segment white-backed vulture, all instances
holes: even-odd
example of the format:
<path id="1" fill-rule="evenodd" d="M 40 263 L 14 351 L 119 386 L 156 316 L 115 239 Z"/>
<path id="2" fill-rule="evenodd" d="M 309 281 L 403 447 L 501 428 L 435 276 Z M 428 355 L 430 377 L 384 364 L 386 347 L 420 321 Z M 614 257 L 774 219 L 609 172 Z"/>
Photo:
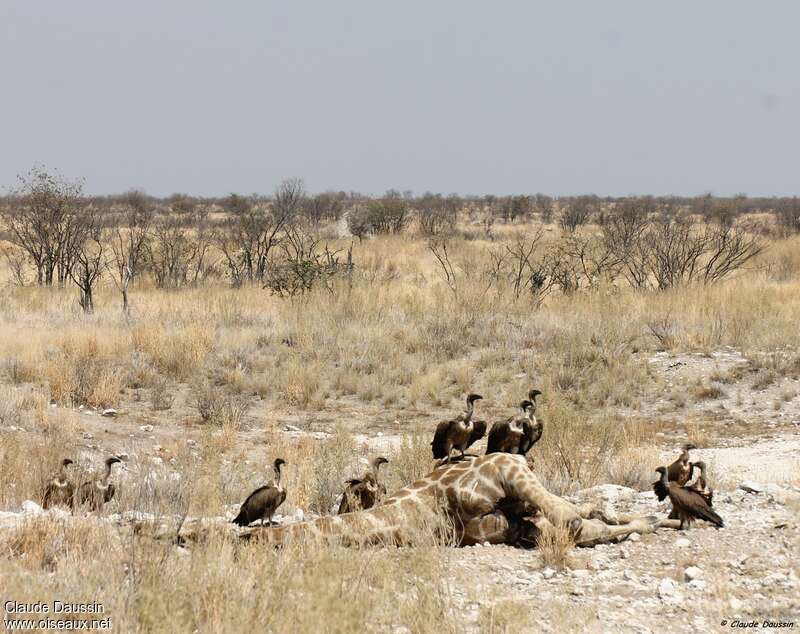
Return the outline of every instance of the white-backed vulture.
<path id="1" fill-rule="evenodd" d="M 693 490 L 700 494 L 705 499 L 709 506 L 712 506 L 713 498 L 713 489 L 708 485 L 706 477 L 706 465 L 703 461 L 692 463 L 692 468 L 698 468 L 700 473 L 694 483 L 689 487 Z"/>
<path id="2" fill-rule="evenodd" d="M 482 430 L 479 437 L 472 434 L 476 431 L 476 426 L 472 420 L 474 409 L 474 402 L 483 398 L 480 394 L 469 394 L 466 399 L 467 409 L 454 419 L 442 422 L 437 425 L 431 445 L 434 458 L 449 461 L 453 450 L 460 451 L 463 459 L 465 450 L 485 433 L 485 425 L 482 421 Z M 481 425 L 477 425 L 479 431 Z"/>
<path id="3" fill-rule="evenodd" d="M 273 484 L 261 487 L 252 492 L 243 503 L 238 514 L 231 522 L 240 526 L 245 527 L 257 520 L 261 520 L 261 525 L 265 524 L 263 520 L 268 519 L 268 525 L 272 526 L 272 518 L 276 510 L 286 500 L 286 491 L 281 482 L 281 468 L 285 463 L 284 459 L 278 458 L 273 463 L 274 477 Z"/>
<path id="4" fill-rule="evenodd" d="M 106 459 L 104 474 L 99 479 L 83 482 L 78 490 L 77 501 L 79 505 L 88 504 L 91 511 L 97 511 L 101 509 L 105 503 L 109 502 L 115 496 L 115 488 L 114 484 L 109 482 L 112 465 L 122 461 L 117 457 L 113 456 Z"/>
<path id="5" fill-rule="evenodd" d="M 57 505 L 63 505 L 72 508 L 74 501 L 74 484 L 69 480 L 67 472 L 67 467 L 73 464 L 73 460 L 66 458 L 62 460 L 59 471 L 49 478 L 46 484 L 43 497 L 42 508 L 47 509 Z"/>
<path id="6" fill-rule="evenodd" d="M 524 411 L 526 418 L 523 422 L 523 437 L 521 441 L 519 449 L 521 454 L 526 455 L 541 437 L 543 432 L 543 422 L 538 420 L 535 415 L 536 407 L 536 397 L 542 393 L 539 390 L 531 389 L 528 395 L 531 407 Z"/>
<path id="7" fill-rule="evenodd" d="M 501 452 L 515 454 L 523 454 L 522 447 L 527 444 L 524 434 L 526 422 L 528 424 L 533 438 L 533 429 L 529 415 L 532 405 L 531 401 L 525 400 L 520 403 L 521 414 L 511 417 L 505 421 L 494 423 L 489 433 L 486 454 Z"/>
<path id="8" fill-rule="evenodd" d="M 667 468 L 668 481 L 677 483 L 678 485 L 683 486 L 690 480 L 692 472 L 692 467 L 689 458 L 689 451 L 697 447 L 690 443 L 682 445 L 682 452 L 678 458 Z"/>
<path id="9" fill-rule="evenodd" d="M 354 478 L 346 481 L 346 485 L 338 511 L 341 514 L 370 508 L 386 495 L 386 486 L 379 481 L 379 467 L 389 462 L 386 458 L 379 456 L 371 461 L 370 466 L 361 478 Z"/>
<path id="10" fill-rule="evenodd" d="M 702 519 L 711 523 L 720 528 L 724 526 L 722 518 L 713 510 L 702 495 L 689 487 L 682 486 L 673 481 L 668 481 L 668 469 L 662 466 L 655 469 L 661 476 L 653 485 L 654 492 L 661 502 L 668 497 L 672 504 L 673 512 L 680 521 L 680 530 L 690 527 L 696 519 Z"/>

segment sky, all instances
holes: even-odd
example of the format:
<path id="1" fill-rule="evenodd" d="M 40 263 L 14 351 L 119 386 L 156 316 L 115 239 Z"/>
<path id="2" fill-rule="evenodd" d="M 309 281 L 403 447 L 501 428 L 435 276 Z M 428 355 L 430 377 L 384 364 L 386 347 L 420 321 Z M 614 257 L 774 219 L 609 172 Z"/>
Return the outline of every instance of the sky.
<path id="1" fill-rule="evenodd" d="M 139 0 L 124 3 L 105 0 L 1 0 L 0 11 L 0 188 L 6 189 L 35 164 L 43 164 L 69 178 L 84 178 L 86 193 L 107 194 L 138 188 L 160 197 L 177 191 L 202 196 L 271 192 L 282 178 L 303 177 L 308 191 L 341 190 L 378 194 L 389 189 L 482 195 L 520 193 L 624 195 L 643 194 L 791 195 L 800 193 L 800 1 L 698 0 L 405 1 Z"/>

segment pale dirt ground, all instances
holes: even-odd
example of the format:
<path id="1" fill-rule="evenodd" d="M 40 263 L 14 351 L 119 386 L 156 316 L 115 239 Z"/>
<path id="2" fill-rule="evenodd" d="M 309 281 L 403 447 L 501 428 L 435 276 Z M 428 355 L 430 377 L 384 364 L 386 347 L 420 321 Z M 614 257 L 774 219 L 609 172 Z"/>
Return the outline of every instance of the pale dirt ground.
<path id="1" fill-rule="evenodd" d="M 536 552 L 497 546 L 447 550 L 450 591 L 455 601 L 476 620 L 492 606 L 500 614 L 508 606 L 533 612 L 543 631 L 662 632 L 691 628 L 697 631 L 723 631 L 734 619 L 792 621 L 800 628 L 800 418 L 800 382 L 782 376 L 767 384 L 759 380 L 765 370 L 753 368 L 736 350 L 724 349 L 710 355 L 657 353 L 648 359 L 653 376 L 652 394 L 635 410 L 619 410 L 619 416 L 640 416 L 659 421 L 652 436 L 666 463 L 672 459 L 690 424 L 706 439 L 692 457 L 705 459 L 714 475 L 715 508 L 727 524 L 721 531 L 702 524 L 684 533 L 666 530 L 623 543 L 573 551 L 568 569 L 557 571 L 546 568 Z M 152 462 L 169 471 L 171 450 L 182 445 L 194 446 L 205 431 L 189 416 L 188 396 L 178 394 L 172 411 L 155 413 L 134 398 L 123 406 L 115 419 L 84 410 L 77 413 L 76 431 L 83 436 L 82 462 L 97 464 L 103 454 L 127 453 L 130 461 L 121 475 L 122 485 L 133 472 L 131 465 Z M 370 453 L 384 452 L 399 443 L 399 429 L 422 423 L 434 427 L 438 415 L 402 409 L 402 423 L 385 411 L 343 401 L 332 411 L 299 413 L 253 409 L 237 444 L 251 447 L 247 454 L 255 469 L 260 467 L 267 453 L 262 431 L 266 425 L 295 426 L 283 434 L 325 436 L 335 422 L 345 421 Z M 667 513 L 667 503 L 659 504 L 651 492 L 606 485 L 577 494 L 576 499 L 604 500 L 610 510 L 646 515 Z M 686 396 L 699 384 L 719 386 L 720 393 L 712 398 Z M 737 487 L 744 480 L 758 481 L 764 491 L 749 494 Z M 696 581 L 687 581 L 685 570 L 692 565 L 700 569 Z M 290 517 L 296 509 L 284 508 Z M 1 433 L 20 429 L 6 427 Z"/>

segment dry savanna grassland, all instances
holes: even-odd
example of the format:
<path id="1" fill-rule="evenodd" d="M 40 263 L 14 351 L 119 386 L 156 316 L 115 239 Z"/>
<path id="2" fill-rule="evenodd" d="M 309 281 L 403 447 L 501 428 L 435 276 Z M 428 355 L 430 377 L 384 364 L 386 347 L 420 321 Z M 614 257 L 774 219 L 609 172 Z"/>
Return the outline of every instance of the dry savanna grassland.
<path id="1" fill-rule="evenodd" d="M 642 280 L 602 249 L 615 202 L 595 202 L 594 215 L 575 227 L 557 220 L 569 210 L 556 206 L 550 219 L 533 212 L 494 220 L 491 208 L 473 201 L 458 208 L 448 230 L 428 231 L 414 218 L 396 232 L 364 229 L 342 219 L 291 224 L 308 256 L 294 259 L 277 247 L 269 262 L 282 271 L 280 279 L 232 280 L 221 240 L 207 240 L 204 274 L 169 285 L 152 265 L 143 264 L 128 285 L 128 311 L 122 311 L 119 269 L 99 266 L 89 309 L 74 282 L 36 284 L 36 268 L 18 254 L 12 234 L 5 232 L 0 337 L 0 581 L 4 601 L 99 601 L 118 631 L 211 632 L 258 631 L 654 631 L 713 624 L 737 614 L 758 619 L 798 617 L 797 546 L 798 426 L 800 422 L 800 237 L 777 229 L 769 210 L 722 220 L 692 216 L 690 235 L 725 222 L 759 243 L 758 252 L 716 279 L 673 277 L 657 286 L 653 265 Z M 633 543 L 577 550 L 554 534 L 538 552 L 501 547 L 457 549 L 430 538 L 413 547 L 352 549 L 310 542 L 276 550 L 210 530 L 204 541 L 187 547 L 137 534 L 125 519 L 137 514 L 168 522 L 191 516 L 232 518 L 247 493 L 271 479 L 271 460 L 284 457 L 287 500 L 278 512 L 281 523 L 333 511 L 345 479 L 361 472 L 368 457 L 385 454 L 387 488 L 404 486 L 431 469 L 430 440 L 435 423 L 461 410 L 465 393 L 480 392 L 479 416 L 491 422 L 509 415 L 532 386 L 543 392 L 536 415 L 545 423 L 544 436 L 532 451 L 537 475 L 552 492 L 578 498 L 588 490 L 616 492 L 604 501 L 655 515 L 669 512 L 648 491 L 655 467 L 675 459 L 677 446 L 692 441 L 707 463 L 728 528 L 717 531 L 701 525 L 685 533 L 692 546 L 675 546 L 681 534 L 663 530 Z M 125 454 L 115 498 L 100 513 L 23 512 L 24 500 L 41 501 L 42 484 L 64 456 L 76 460 L 79 472 L 97 471 L 111 454 Z M 743 479 L 773 483 L 784 496 L 737 490 Z M 691 567 L 702 568 L 704 583 L 688 587 L 684 574 Z M 747 586 L 748 580 L 771 574 L 784 575 L 767 586 Z M 108 222 L 97 235 L 108 245 L 116 227 Z M 204 230 L 190 225 L 180 239 L 195 239 Z M 219 228 L 232 212 L 223 206 L 216 211 Z M 328 266 L 324 248 L 338 252 L 336 266 Z M 629 248 L 656 248 L 644 239 Z"/>

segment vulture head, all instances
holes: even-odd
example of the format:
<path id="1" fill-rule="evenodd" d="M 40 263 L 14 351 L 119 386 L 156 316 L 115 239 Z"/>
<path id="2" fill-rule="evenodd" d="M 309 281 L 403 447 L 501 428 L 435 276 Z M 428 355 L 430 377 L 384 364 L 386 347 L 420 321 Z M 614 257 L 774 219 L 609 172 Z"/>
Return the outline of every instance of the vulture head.
<path id="1" fill-rule="evenodd" d="M 105 462 L 106 466 L 110 467 L 112 465 L 116 463 L 122 463 L 121 459 L 115 456 L 114 456 L 107 458 Z"/>
<path id="2" fill-rule="evenodd" d="M 535 406 L 534 405 L 530 400 L 523 400 L 520 404 L 519 406 L 522 412 L 526 414 L 529 412 L 527 411 L 531 409 Z"/>
<path id="3" fill-rule="evenodd" d="M 467 403 L 471 405 L 472 404 L 476 401 L 478 400 L 482 400 L 483 398 L 480 394 L 470 393 L 467 397 Z"/>
<path id="4" fill-rule="evenodd" d="M 533 389 L 529 391 L 528 396 L 529 400 L 533 402 L 535 405 L 536 398 L 537 396 L 542 394 L 542 392 L 536 389 Z"/>
<path id="5" fill-rule="evenodd" d="M 691 443 L 687 443 L 682 446 L 683 451 L 689 452 L 688 451 L 690 450 L 697 449 L 696 445 L 695 445 Z"/>
<path id="6" fill-rule="evenodd" d="M 667 468 L 663 466 L 659 466 L 655 471 L 661 475 L 663 477 L 667 472 Z"/>
<path id="7" fill-rule="evenodd" d="M 373 461 L 373 465 L 376 470 L 380 465 L 384 464 L 388 464 L 389 461 L 384 457 L 381 456 L 377 456 Z"/>
<path id="8" fill-rule="evenodd" d="M 72 459 L 66 458 L 62 460 L 62 466 L 65 467 L 66 467 L 75 463 L 74 462 Z"/>
<path id="9" fill-rule="evenodd" d="M 285 465 L 287 463 L 281 458 L 277 458 L 274 462 L 274 466 L 275 470 L 280 470 L 281 466 Z"/>

